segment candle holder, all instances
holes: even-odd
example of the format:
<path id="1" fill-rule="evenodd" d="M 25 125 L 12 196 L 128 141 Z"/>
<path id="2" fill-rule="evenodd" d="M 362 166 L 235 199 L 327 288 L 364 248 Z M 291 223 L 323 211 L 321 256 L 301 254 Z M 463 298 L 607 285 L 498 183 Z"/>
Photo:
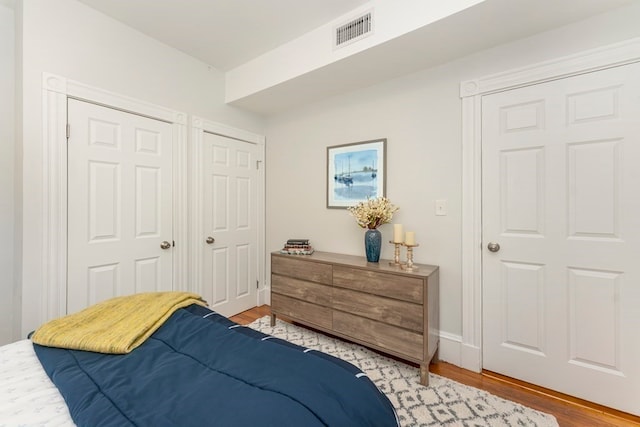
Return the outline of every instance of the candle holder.
<path id="1" fill-rule="evenodd" d="M 395 247 L 394 252 L 394 261 L 390 262 L 389 263 L 390 266 L 400 267 L 404 264 L 400 262 L 400 248 L 403 244 L 404 243 L 393 242 L 395 241 L 390 241 L 388 242 L 394 244 Z"/>
<path id="2" fill-rule="evenodd" d="M 407 247 L 407 260 L 406 264 L 402 264 L 401 267 L 403 270 L 412 271 L 417 271 L 418 267 L 414 265 L 413 260 L 413 248 L 419 246 L 419 244 L 406 244 L 402 244 Z"/>

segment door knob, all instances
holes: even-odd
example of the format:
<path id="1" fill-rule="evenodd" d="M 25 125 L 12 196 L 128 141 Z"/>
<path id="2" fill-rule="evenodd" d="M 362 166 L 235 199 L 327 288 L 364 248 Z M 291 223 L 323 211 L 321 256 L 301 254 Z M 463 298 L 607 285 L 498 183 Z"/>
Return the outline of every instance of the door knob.
<path id="1" fill-rule="evenodd" d="M 213 244 L 215 241 L 216 240 L 212 237 L 210 236 L 206 238 L 206 243 L 209 244 Z"/>
<path id="2" fill-rule="evenodd" d="M 497 252 L 500 250 L 500 246 L 498 243 L 490 242 L 487 247 L 489 251 L 493 252 Z"/>
<path id="3" fill-rule="evenodd" d="M 161 249 L 165 250 L 170 248 L 172 244 L 167 241 L 162 241 L 160 245 Z"/>

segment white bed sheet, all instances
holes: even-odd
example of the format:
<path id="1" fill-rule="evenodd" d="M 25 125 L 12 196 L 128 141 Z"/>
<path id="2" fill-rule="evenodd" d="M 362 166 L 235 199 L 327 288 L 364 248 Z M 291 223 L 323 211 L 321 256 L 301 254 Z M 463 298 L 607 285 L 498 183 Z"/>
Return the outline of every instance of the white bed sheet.
<path id="1" fill-rule="evenodd" d="M 0 347 L 0 427 L 36 426 L 59 427 L 75 426 L 70 416 L 67 406 L 55 385 L 51 381 L 42 367 L 34 351 L 32 342 L 28 340 L 23 340 Z"/>

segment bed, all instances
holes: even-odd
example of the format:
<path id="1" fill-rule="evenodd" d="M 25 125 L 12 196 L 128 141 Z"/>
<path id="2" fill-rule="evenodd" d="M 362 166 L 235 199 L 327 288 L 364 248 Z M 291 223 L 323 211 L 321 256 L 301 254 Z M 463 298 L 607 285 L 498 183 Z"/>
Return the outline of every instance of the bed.
<path id="1" fill-rule="evenodd" d="M 29 339 L 0 347 L 0 425 L 92 426 L 188 426 L 193 425 L 246 426 L 398 426 L 397 416 L 390 402 L 358 368 L 335 357 L 301 347 L 237 324 L 201 305 L 193 304 L 177 309 L 163 319 L 160 326 L 128 353 L 112 354 L 34 344 Z M 113 333 L 113 328 L 107 328 L 107 333 Z"/>

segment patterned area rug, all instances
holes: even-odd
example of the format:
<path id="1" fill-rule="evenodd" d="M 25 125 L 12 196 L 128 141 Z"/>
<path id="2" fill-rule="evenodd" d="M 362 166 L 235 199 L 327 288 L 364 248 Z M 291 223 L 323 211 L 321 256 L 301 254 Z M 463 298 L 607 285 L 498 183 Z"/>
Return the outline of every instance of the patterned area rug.
<path id="1" fill-rule="evenodd" d="M 269 317 L 265 316 L 248 325 L 252 328 L 299 345 L 304 347 L 322 351 L 347 361 L 359 367 L 388 396 L 395 408 L 403 426 L 463 426 L 467 427 L 494 426 L 558 426 L 556 419 L 552 416 L 495 396 L 481 390 L 467 386 L 434 374 L 430 374 L 429 387 L 419 385 L 419 369 L 393 360 L 360 346 L 337 339 L 279 320 L 273 328 L 269 325 Z"/>

